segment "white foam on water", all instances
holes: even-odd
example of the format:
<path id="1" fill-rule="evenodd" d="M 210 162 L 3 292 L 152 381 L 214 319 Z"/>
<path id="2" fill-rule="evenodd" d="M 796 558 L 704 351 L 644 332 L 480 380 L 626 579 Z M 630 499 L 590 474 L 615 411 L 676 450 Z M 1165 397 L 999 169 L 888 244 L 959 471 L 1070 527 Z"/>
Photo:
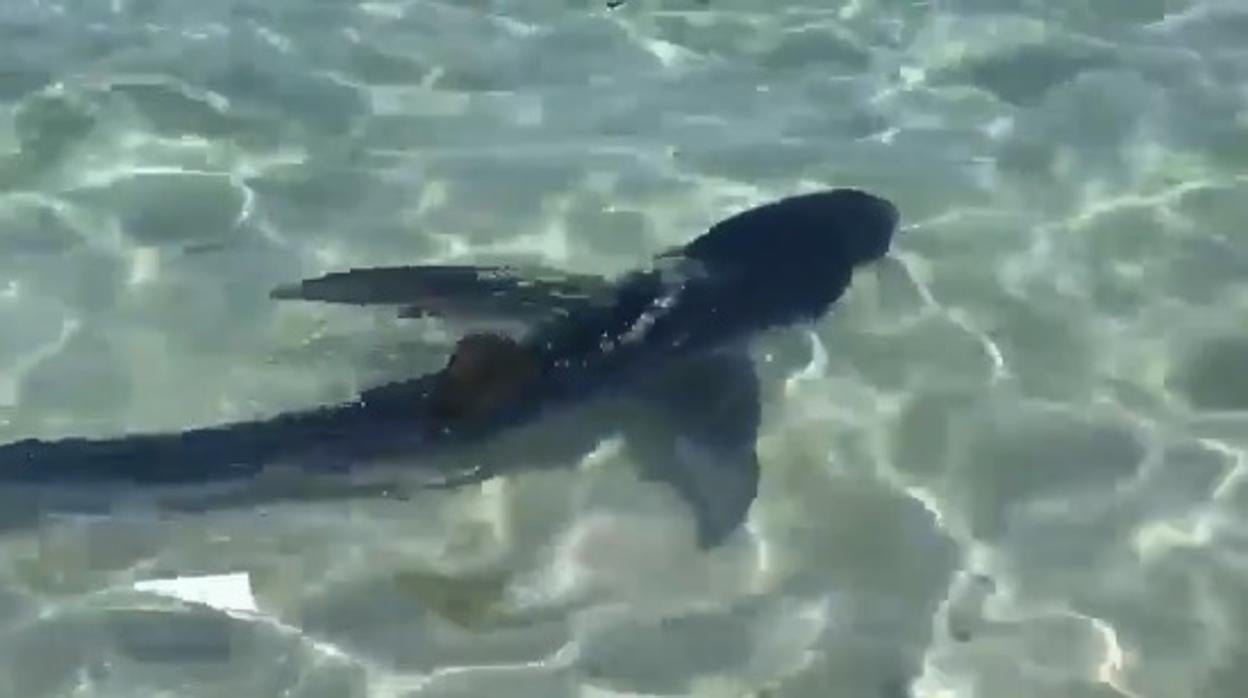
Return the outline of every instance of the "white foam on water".
<path id="1" fill-rule="evenodd" d="M 255 613 L 259 611 L 251 587 L 249 574 L 244 573 L 203 576 L 179 577 L 164 579 L 141 580 L 133 585 L 136 591 L 153 593 L 189 603 L 201 604 L 218 610 L 230 612 Z"/>

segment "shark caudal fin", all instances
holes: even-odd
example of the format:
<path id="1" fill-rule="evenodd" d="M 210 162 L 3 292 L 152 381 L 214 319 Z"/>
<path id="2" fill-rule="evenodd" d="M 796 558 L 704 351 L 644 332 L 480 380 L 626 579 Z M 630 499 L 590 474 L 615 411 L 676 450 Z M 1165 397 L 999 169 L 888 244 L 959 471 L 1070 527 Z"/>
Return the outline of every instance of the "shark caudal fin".
<path id="1" fill-rule="evenodd" d="M 0 446 L 0 483 L 55 484 L 83 484 L 109 482 L 126 482 L 136 484 L 170 484 L 225 479 L 253 474 L 263 465 L 264 446 L 229 430 L 209 430 L 182 434 L 134 435 L 104 439 L 73 438 L 51 441 L 29 439 Z"/>
<path id="2" fill-rule="evenodd" d="M 40 483 L 79 484 L 112 482 L 142 485 L 181 484 L 225 480 L 254 475 L 277 459 L 297 455 L 313 460 L 318 457 L 350 452 L 343 446 L 370 439 L 360 406 L 344 405 L 281 414 L 268 419 L 166 433 L 136 434 L 104 439 L 72 438 L 49 441 L 30 439 L 0 445 L 0 483 Z"/>

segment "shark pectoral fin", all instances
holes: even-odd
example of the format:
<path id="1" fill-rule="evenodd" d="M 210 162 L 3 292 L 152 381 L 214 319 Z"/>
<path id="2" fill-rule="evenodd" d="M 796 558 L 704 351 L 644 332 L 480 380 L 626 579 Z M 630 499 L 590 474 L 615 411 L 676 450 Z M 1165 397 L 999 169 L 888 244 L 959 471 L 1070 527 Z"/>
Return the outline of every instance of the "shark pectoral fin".
<path id="1" fill-rule="evenodd" d="M 756 453 L 752 447 L 727 450 L 714 450 L 706 448 L 706 443 L 682 438 L 677 440 L 673 461 L 674 469 L 666 478 L 689 503 L 694 510 L 699 546 L 709 549 L 720 544 L 744 523 L 757 493 L 759 477 L 759 466 Z"/>
<path id="2" fill-rule="evenodd" d="M 666 482 L 690 505 L 695 516 L 699 546 L 707 549 L 719 545 L 743 523 L 756 496 L 759 479 L 759 465 L 755 446 L 761 413 L 758 382 L 748 355 L 736 352 L 722 352 L 682 361 L 637 388 L 645 416 L 627 430 L 628 444 L 646 478 Z"/>
<path id="3" fill-rule="evenodd" d="M 594 301 L 609 288 L 609 282 L 601 277 L 540 268 L 525 269 L 497 266 L 432 265 L 428 266 L 389 267 L 348 270 L 277 287 L 269 294 L 276 299 L 295 299 L 358 305 L 397 305 L 403 317 L 435 316 L 453 318 L 479 318 L 509 320 L 544 319 Z"/>

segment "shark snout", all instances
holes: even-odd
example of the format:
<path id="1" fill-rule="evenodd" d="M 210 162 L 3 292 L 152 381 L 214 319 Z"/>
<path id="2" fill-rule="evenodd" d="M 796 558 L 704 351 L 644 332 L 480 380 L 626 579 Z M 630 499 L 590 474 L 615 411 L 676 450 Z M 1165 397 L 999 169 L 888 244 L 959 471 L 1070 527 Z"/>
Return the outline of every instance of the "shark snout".
<path id="1" fill-rule="evenodd" d="M 859 190 L 847 189 L 833 192 L 839 199 L 835 208 L 835 226 L 848 249 L 844 250 L 855 266 L 871 263 L 883 257 L 890 249 L 900 221 L 900 211 L 890 200 Z"/>

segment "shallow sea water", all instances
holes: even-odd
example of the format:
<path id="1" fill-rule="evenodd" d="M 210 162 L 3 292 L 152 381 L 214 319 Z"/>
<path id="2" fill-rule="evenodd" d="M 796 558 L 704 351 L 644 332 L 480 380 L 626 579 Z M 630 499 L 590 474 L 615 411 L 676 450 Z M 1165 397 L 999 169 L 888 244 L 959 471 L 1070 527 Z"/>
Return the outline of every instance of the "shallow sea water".
<path id="1" fill-rule="evenodd" d="M 42 517 L 8 501 L 0 519 L 0 696 L 508 696 L 1239 697 L 1248 678 L 1248 283 L 1248 5 L 1232 1 L 849 0 L 636 0 L 614 11 L 588 1 L 5 0 L 0 22 L 0 439 L 182 428 L 343 398 L 365 385 L 437 367 L 456 328 L 364 310 L 269 302 L 271 286 L 338 268 L 402 262 L 530 262 L 614 274 L 745 206 L 820 186 L 861 186 L 895 200 L 905 220 L 892 260 L 859 274 L 837 311 L 816 325 L 761 337 L 754 347 L 766 398 L 759 449 L 764 479 L 747 527 L 711 554 L 694 550 L 687 510 L 663 487 L 640 482 L 612 439 L 587 450 L 578 469 L 548 469 L 457 492 L 240 502 L 195 513 L 161 513 L 124 500 L 93 516 Z M 140 583 L 196 574 L 228 580 L 233 589 L 182 602 Z"/>

